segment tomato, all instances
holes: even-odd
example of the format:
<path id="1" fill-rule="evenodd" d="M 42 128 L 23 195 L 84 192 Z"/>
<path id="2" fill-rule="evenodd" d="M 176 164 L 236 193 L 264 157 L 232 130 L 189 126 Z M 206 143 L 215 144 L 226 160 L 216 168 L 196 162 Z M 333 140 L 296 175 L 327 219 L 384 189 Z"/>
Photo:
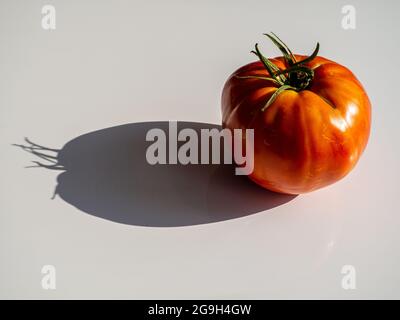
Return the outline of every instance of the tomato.
<path id="1" fill-rule="evenodd" d="M 230 129 L 254 129 L 254 169 L 249 178 L 266 189 L 287 194 L 299 194 L 309 192 L 333 183 L 346 176 L 357 163 L 366 146 L 370 134 L 371 111 L 370 101 L 363 87 L 352 72 L 340 64 L 317 55 L 319 47 L 310 56 L 296 55 L 275 35 L 267 35 L 282 52 L 283 56 L 271 59 L 266 58 L 259 52 L 257 44 L 254 52 L 261 60 L 250 63 L 240 68 L 231 75 L 224 86 L 222 96 L 222 109 L 223 127 Z"/>

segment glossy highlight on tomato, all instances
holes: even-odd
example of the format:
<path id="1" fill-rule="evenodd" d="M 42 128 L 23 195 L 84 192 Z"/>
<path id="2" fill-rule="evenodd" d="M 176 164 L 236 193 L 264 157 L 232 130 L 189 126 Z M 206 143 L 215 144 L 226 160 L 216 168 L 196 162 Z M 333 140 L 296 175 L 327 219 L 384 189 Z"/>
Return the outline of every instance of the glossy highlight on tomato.
<path id="1" fill-rule="evenodd" d="M 317 55 L 319 47 L 309 56 L 293 54 L 290 50 L 275 34 L 267 35 L 282 52 L 283 56 L 271 59 L 266 58 L 259 52 L 257 44 L 254 53 L 259 57 L 260 61 L 250 63 L 240 68 L 231 75 L 224 86 L 222 96 L 222 109 L 223 127 L 231 129 L 254 129 L 254 169 L 249 178 L 266 189 L 287 194 L 299 194 L 309 192 L 324 187 L 337 181 L 347 175 L 357 163 L 367 144 L 370 132 L 371 114 L 371 107 L 369 99 L 363 87 L 352 72 L 340 64 Z"/>

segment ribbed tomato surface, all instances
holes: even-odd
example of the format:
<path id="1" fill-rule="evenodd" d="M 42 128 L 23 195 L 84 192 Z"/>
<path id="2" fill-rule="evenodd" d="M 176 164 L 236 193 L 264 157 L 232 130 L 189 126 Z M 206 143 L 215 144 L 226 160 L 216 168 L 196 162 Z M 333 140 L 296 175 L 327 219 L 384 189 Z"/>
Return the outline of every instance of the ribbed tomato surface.
<path id="1" fill-rule="evenodd" d="M 309 87 L 303 90 L 283 90 L 268 108 L 262 109 L 278 87 L 273 81 L 246 77 L 251 76 L 271 77 L 261 61 L 254 62 L 240 68 L 231 75 L 225 84 L 222 95 L 222 105 L 223 127 L 231 129 L 254 129 L 254 171 L 248 176 L 258 184 L 272 191 L 290 194 L 298 194 L 308 192 L 328 185 L 342 178 L 354 167 L 366 146 L 370 132 L 371 108 L 369 99 L 361 84 L 349 69 L 333 61 L 318 56 L 304 65 L 314 71 L 314 77 Z M 269 59 L 280 69 L 287 68 L 283 57 Z M 297 61 L 304 60 L 306 56 L 294 55 Z"/>

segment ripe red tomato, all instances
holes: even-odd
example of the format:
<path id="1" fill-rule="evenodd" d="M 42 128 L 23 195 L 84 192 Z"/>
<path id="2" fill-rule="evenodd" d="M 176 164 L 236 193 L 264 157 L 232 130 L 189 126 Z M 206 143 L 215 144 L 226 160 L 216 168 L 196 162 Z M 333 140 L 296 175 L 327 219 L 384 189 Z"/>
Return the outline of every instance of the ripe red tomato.
<path id="1" fill-rule="evenodd" d="M 294 55 L 290 50 L 275 34 L 267 35 L 282 52 L 284 56 L 271 59 L 266 58 L 259 52 L 257 44 L 254 53 L 259 57 L 260 61 L 250 63 L 240 68 L 231 75 L 225 84 L 222 95 L 222 107 L 223 127 L 231 129 L 254 129 L 254 170 L 249 176 L 254 182 L 272 191 L 290 194 L 298 194 L 308 192 L 329 185 L 344 177 L 356 164 L 366 146 L 370 132 L 371 108 L 369 99 L 361 84 L 349 69 L 333 61 L 317 56 L 319 45 L 311 56 Z"/>

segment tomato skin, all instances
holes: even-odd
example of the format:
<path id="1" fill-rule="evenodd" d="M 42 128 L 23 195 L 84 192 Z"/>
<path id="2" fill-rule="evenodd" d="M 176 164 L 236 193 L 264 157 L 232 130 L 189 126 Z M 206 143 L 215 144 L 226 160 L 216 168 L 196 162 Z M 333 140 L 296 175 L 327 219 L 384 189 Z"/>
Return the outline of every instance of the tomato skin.
<path id="1" fill-rule="evenodd" d="M 319 56 L 304 65 L 314 70 L 314 78 L 309 88 L 301 91 L 287 90 L 283 91 L 270 106 L 263 111 L 261 110 L 278 87 L 272 82 L 267 80 L 251 78 L 238 78 L 245 76 L 260 76 L 269 77 L 268 72 L 260 61 L 248 64 L 235 71 L 226 82 L 222 95 L 222 109 L 223 127 L 231 129 L 254 129 L 254 170 L 248 177 L 266 189 L 287 194 L 299 194 L 309 192 L 331 184 L 347 175 L 355 165 L 366 147 L 370 132 L 371 108 L 369 99 L 361 84 L 351 71 L 337 63 Z M 269 59 L 281 69 L 286 68 L 283 58 Z M 295 55 L 296 61 L 303 60 L 306 56 Z"/>

